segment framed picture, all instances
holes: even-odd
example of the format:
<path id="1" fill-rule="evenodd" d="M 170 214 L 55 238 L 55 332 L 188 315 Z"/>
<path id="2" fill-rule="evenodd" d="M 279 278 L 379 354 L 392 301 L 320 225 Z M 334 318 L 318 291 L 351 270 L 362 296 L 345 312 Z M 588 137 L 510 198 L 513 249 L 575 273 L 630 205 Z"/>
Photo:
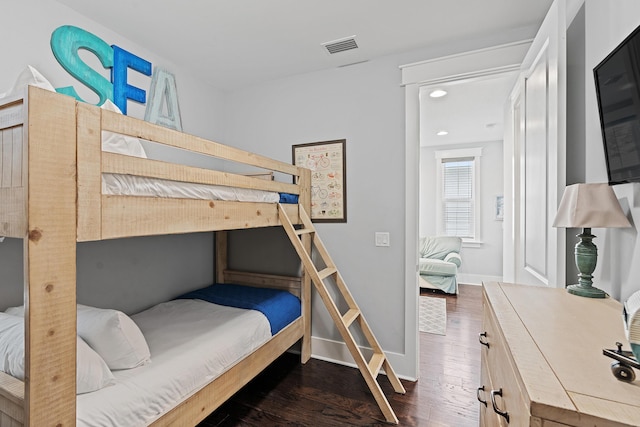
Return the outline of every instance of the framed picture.
<path id="1" fill-rule="evenodd" d="M 345 150 L 346 140 L 339 140 L 293 145 L 292 150 L 293 164 L 311 169 L 311 208 L 310 217 L 313 222 L 347 222 L 346 189 L 346 154 Z"/>

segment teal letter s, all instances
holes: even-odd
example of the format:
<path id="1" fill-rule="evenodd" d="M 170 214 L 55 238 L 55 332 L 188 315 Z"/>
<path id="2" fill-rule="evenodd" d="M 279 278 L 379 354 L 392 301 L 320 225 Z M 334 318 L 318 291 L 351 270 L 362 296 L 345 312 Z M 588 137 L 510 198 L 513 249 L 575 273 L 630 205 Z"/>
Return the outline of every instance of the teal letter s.
<path id="1" fill-rule="evenodd" d="M 54 55 L 57 60 L 66 71 L 97 94 L 100 98 L 97 105 L 101 105 L 108 99 L 113 100 L 113 85 L 109 80 L 83 62 L 78 54 L 78 49 L 85 49 L 96 55 L 104 67 L 108 69 L 113 67 L 113 51 L 111 46 L 96 36 L 80 28 L 72 26 L 61 26 L 52 33 L 50 44 Z M 57 92 L 72 96 L 78 100 L 84 102 L 72 86 L 56 88 Z"/>

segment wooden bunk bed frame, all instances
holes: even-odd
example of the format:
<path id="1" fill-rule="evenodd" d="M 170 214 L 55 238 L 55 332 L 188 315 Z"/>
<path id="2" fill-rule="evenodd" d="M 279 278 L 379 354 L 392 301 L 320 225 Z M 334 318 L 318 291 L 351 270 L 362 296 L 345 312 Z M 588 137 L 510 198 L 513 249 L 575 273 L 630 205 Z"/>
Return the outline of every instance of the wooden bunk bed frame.
<path id="1" fill-rule="evenodd" d="M 302 316 L 276 335 L 271 340 L 157 420 L 153 425 L 196 425 L 296 342 L 302 340 L 301 358 L 303 363 L 310 358 L 310 280 L 303 274 L 303 279 L 228 271 L 227 266 L 227 230 L 281 225 L 278 209 L 284 209 L 293 223 L 300 224 L 299 208 L 310 209 L 310 175 L 309 170 L 107 111 L 76 101 L 70 97 L 30 87 L 24 96 L 2 100 L 0 111 L 0 236 L 24 239 L 25 382 L 0 372 L 0 426 L 73 426 L 76 420 L 76 243 L 124 237 L 216 231 L 216 280 L 288 289 L 301 296 Z M 195 183 L 221 185 L 299 194 L 299 205 L 102 195 L 101 178 L 103 173 L 128 174 Z M 103 152 L 101 148 L 101 131 L 110 131 L 295 177 L 293 184 Z"/>

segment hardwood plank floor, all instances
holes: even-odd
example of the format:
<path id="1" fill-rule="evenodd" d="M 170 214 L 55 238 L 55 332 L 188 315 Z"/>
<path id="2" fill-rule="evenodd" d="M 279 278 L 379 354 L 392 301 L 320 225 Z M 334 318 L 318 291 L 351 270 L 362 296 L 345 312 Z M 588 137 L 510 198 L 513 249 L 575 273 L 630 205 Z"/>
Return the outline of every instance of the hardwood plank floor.
<path id="1" fill-rule="evenodd" d="M 298 355 L 285 354 L 200 424 L 199 427 L 264 426 L 386 426 L 384 419 L 369 390 L 357 369 L 313 359 L 301 366 Z M 480 381 L 480 347 L 477 338 L 482 326 L 482 290 L 480 286 L 460 285 L 458 297 L 423 290 L 421 294 L 447 299 L 447 327 L 445 336 L 420 332 L 420 378 L 417 382 L 403 381 L 407 394 L 396 394 L 386 378 L 381 375 L 378 380 L 402 426 L 447 427 L 478 426 L 478 405 L 476 391 Z"/>

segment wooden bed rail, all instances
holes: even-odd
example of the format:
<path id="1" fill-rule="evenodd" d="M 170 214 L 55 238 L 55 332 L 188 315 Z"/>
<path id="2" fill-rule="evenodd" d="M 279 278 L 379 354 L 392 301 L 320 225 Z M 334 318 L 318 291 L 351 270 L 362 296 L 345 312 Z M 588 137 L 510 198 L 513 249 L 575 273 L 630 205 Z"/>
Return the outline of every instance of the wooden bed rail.
<path id="1" fill-rule="evenodd" d="M 295 184 L 264 180 L 245 175 L 174 164 L 156 160 L 145 159 L 106 152 L 102 152 L 102 173 L 126 174 L 142 176 L 153 178 L 202 184 L 228 186 L 250 189 L 297 194 L 299 193 L 299 187 Z"/>
<path id="2" fill-rule="evenodd" d="M 292 164 L 279 161 L 263 156 L 226 145 L 218 143 L 153 124 L 137 119 L 102 110 L 102 117 L 101 130 L 123 134 L 177 148 L 181 148 L 193 152 L 239 163 L 293 175 L 298 175 L 298 168 Z"/>
<path id="3" fill-rule="evenodd" d="M 77 103 L 77 152 L 78 160 L 77 181 L 78 219 L 77 241 L 91 241 L 140 235 L 169 234 L 258 227 L 279 225 L 277 210 L 274 203 L 244 203 L 183 199 L 175 200 L 130 196 L 111 196 L 102 194 L 102 173 L 130 174 L 155 179 L 162 179 L 209 185 L 218 185 L 299 195 L 302 204 L 308 208 L 310 201 L 310 174 L 308 170 L 289 164 L 132 118 L 124 116 L 82 103 Z M 102 131 L 112 132 L 185 150 L 194 153 L 243 165 L 291 175 L 291 183 L 266 180 L 251 176 L 111 153 L 102 151 Z M 298 213 L 291 212 L 296 218 Z M 293 204 L 289 209 L 295 209 Z"/>
<path id="4" fill-rule="evenodd" d="M 55 152 L 60 147 L 76 146 L 75 174 L 77 191 L 77 242 L 138 235 L 181 233 L 279 225 L 275 204 L 250 203 L 241 208 L 234 203 L 216 202 L 216 214 L 212 216 L 211 201 L 183 200 L 177 203 L 155 200 L 142 200 L 137 203 L 102 195 L 102 173 L 128 173 L 157 178 L 295 194 L 299 195 L 301 205 L 310 210 L 310 170 L 149 123 L 144 121 L 113 113 L 88 104 L 72 101 L 75 108 L 73 114 L 65 107 L 64 120 L 75 123 L 76 134 L 66 133 L 63 140 L 50 133 L 56 128 L 50 124 L 48 130 L 49 150 Z M 22 95 L 0 100 L 0 237 L 24 238 L 27 234 L 27 194 L 29 137 L 26 125 L 30 99 L 43 110 L 57 110 L 59 106 L 71 102 L 64 96 L 30 86 Z M 292 175 L 292 183 L 278 182 L 245 175 L 198 168 L 102 152 L 102 130 L 118 133 L 217 158 L 267 170 Z M 184 217 L 187 212 L 196 212 L 196 224 L 189 222 L 176 225 L 173 229 L 164 230 L 157 225 L 166 223 L 168 218 L 174 219 Z M 144 234 L 137 234 L 130 228 L 120 229 L 112 223 L 132 222 L 139 219 L 152 223 L 140 229 Z M 149 220 L 148 216 L 156 206 L 158 212 L 164 212 L 164 217 Z M 107 232 L 103 233 L 104 223 L 109 223 Z M 290 217 L 295 218 L 298 214 L 291 212 Z M 246 221 L 237 221 L 244 215 Z M 163 210 L 163 204 L 170 206 Z M 245 216 L 244 211 L 251 213 Z"/>

